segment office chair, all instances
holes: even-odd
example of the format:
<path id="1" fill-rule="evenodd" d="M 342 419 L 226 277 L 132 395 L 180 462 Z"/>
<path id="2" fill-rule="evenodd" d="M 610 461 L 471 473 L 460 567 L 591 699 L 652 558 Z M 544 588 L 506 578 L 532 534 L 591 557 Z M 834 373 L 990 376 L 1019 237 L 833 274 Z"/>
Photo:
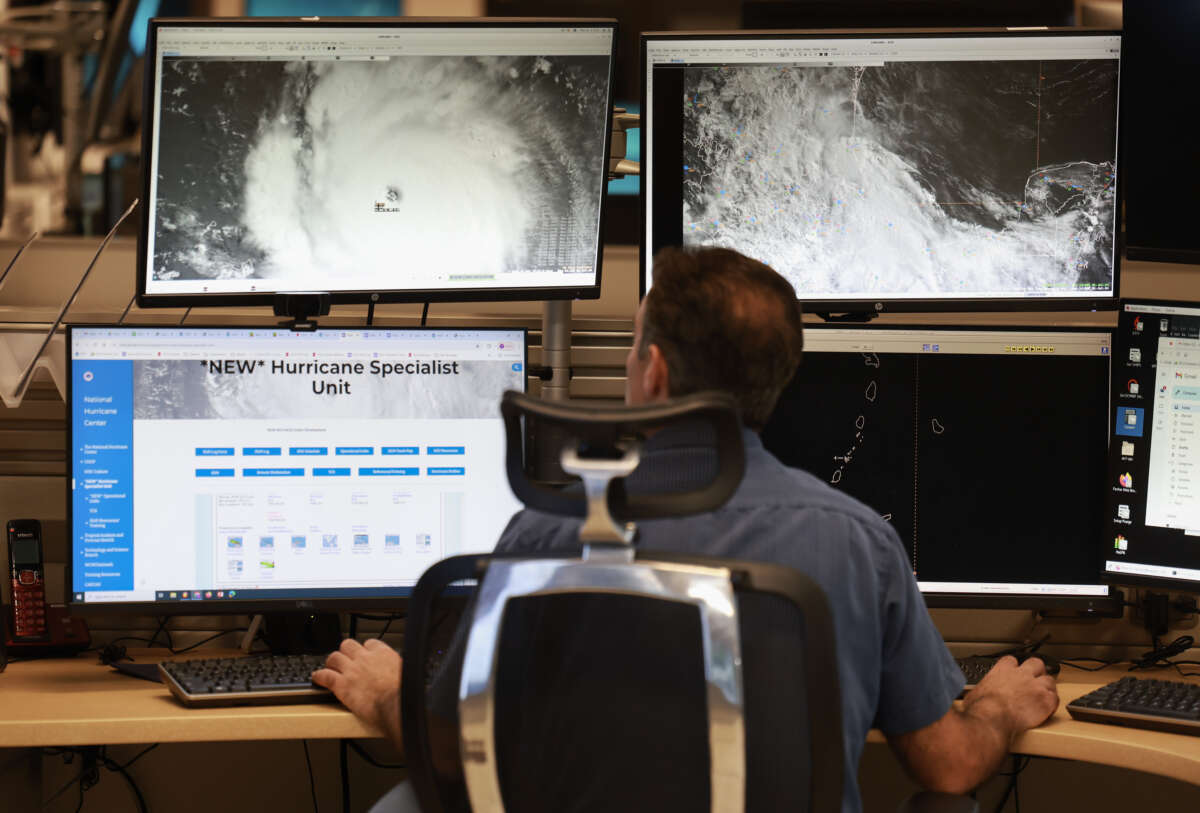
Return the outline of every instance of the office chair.
<path id="1" fill-rule="evenodd" d="M 427 571 L 413 592 L 406 631 L 402 718 L 412 780 L 423 810 L 561 809 L 565 797 L 602 795 L 604 808 L 742 810 L 764 784 L 746 760 L 747 743 L 786 741 L 809 754 L 803 770 L 775 771 L 775 785 L 811 811 L 839 811 L 843 776 L 840 709 L 831 618 L 821 590 L 804 575 L 779 566 L 642 552 L 634 549 L 634 521 L 710 510 L 724 503 L 740 483 L 744 461 L 740 425 L 731 399 L 714 393 L 692 396 L 667 405 L 626 409 L 571 407 L 507 393 L 502 404 L 509 444 L 508 469 L 513 492 L 529 507 L 564 516 L 584 516 L 580 556 L 460 556 L 443 561 Z M 434 771 L 438 721 L 427 700 L 438 693 L 423 673 L 435 604 L 451 585 L 471 580 L 478 584 L 470 610 L 473 620 L 457 661 L 445 667 L 462 685 L 456 693 L 463 778 L 445 778 Z M 715 477 L 705 488 L 685 492 L 630 494 L 619 480 L 637 468 L 641 436 L 679 420 L 707 423 L 716 441 Z M 580 446 L 563 451 L 563 468 L 582 478 L 583 494 L 541 488 L 525 476 L 521 456 L 521 417 L 564 427 Z M 776 702 L 755 704 L 743 694 L 743 670 L 777 669 L 794 689 L 787 703 L 801 712 L 794 727 L 776 728 L 766 722 L 781 712 Z M 744 616 L 777 615 L 775 628 L 791 628 L 804 643 L 787 664 L 758 651 L 742 653 Z M 569 740 L 570 754 L 558 743 L 520 738 L 552 729 Z M 559 658 L 552 669 L 538 671 L 547 651 Z M 557 713 L 547 693 L 571 708 Z M 626 716 L 632 708 L 650 731 Z"/>
<path id="2" fill-rule="evenodd" d="M 457 556 L 429 568 L 414 589 L 407 618 L 401 696 L 402 727 L 410 774 L 422 810 L 775 810 L 840 811 L 844 776 L 841 710 L 832 621 L 823 592 L 806 575 L 778 565 L 637 550 L 635 521 L 710 511 L 727 501 L 740 482 L 744 463 L 740 424 L 731 398 L 708 392 L 657 406 L 611 409 L 542 402 L 510 391 L 501 404 L 508 441 L 507 469 L 512 490 L 527 506 L 547 513 L 583 518 L 579 554 Z M 638 464 L 641 440 L 653 431 L 682 423 L 703 428 L 716 451 L 711 480 L 702 488 L 647 493 L 624 486 Z M 574 440 L 562 453 L 563 470 L 581 477 L 582 491 L 549 490 L 526 478 L 521 453 L 521 421 L 528 416 Z M 477 585 L 462 611 L 472 618 L 445 646 L 446 662 L 430 674 L 438 628 L 445 631 L 445 606 L 462 607 L 461 584 Z"/>

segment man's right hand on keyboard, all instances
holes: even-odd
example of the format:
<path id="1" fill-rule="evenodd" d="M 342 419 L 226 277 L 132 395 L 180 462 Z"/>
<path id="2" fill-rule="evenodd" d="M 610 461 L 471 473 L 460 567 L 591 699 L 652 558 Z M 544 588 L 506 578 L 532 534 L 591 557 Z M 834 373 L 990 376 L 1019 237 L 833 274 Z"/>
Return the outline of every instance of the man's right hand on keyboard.
<path id="1" fill-rule="evenodd" d="M 345 639 L 339 649 L 328 657 L 324 668 L 316 670 L 312 675 L 313 682 L 330 690 L 354 714 L 389 737 L 398 748 L 402 748 L 399 705 L 399 693 L 402 658 L 392 647 L 377 639 L 368 639 L 364 645 L 353 639 Z"/>

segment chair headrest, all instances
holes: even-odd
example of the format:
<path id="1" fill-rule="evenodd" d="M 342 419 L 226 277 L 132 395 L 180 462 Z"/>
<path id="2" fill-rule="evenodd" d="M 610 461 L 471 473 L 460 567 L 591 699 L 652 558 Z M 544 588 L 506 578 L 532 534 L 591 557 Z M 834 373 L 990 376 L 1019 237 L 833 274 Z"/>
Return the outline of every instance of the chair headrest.
<path id="1" fill-rule="evenodd" d="M 608 507 L 613 516 L 624 521 L 681 516 L 714 510 L 728 500 L 742 480 L 745 462 L 740 418 L 733 397 L 721 392 L 702 392 L 651 405 L 635 406 L 606 406 L 537 399 L 515 391 L 505 392 L 501 404 L 507 439 L 507 474 L 512 491 L 527 507 L 562 516 L 583 517 L 586 513 L 585 495 L 532 481 L 525 472 L 521 425 L 521 417 L 531 416 L 539 427 L 555 427 L 586 456 L 620 456 L 620 444 L 632 438 L 641 441 L 661 429 L 685 423 L 710 426 L 716 455 L 716 476 L 696 490 L 630 495 L 624 486 L 624 478 L 614 480 L 608 491 Z"/>

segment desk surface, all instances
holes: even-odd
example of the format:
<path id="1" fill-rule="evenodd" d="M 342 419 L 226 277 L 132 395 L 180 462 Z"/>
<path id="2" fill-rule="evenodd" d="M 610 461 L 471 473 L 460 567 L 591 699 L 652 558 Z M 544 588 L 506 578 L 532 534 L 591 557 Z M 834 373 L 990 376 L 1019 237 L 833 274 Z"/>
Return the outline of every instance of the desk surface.
<path id="1" fill-rule="evenodd" d="M 298 705 L 191 709 L 178 703 L 165 686 L 130 677 L 98 663 L 93 653 L 69 659 L 35 660 L 10 664 L 0 676 L 0 747 L 328 738 L 358 738 L 383 736 L 358 720 L 338 703 L 311 703 Z M 129 654 L 138 662 L 153 662 L 167 657 L 167 652 L 129 649 Z M 228 657 L 240 655 L 241 651 L 206 649 L 195 657 Z"/>
<path id="2" fill-rule="evenodd" d="M 121 675 L 87 655 L 76 658 L 12 663 L 0 677 L 0 747 L 103 744 L 378 737 L 382 734 L 364 725 L 338 704 L 190 709 L 179 704 L 164 686 Z M 1071 720 L 1065 704 L 1097 687 L 1129 674 L 1122 665 L 1091 673 L 1064 667 L 1059 677 L 1060 707 L 1048 723 L 1022 735 L 1013 744 L 1013 752 L 1113 765 L 1200 784 L 1200 738 Z M 166 653 L 129 650 L 138 661 L 153 661 Z M 1181 679 L 1173 669 L 1138 674 L 1163 679 Z M 236 651 L 205 650 L 203 657 L 236 656 Z M 882 736 L 874 730 L 868 741 L 883 742 Z"/>

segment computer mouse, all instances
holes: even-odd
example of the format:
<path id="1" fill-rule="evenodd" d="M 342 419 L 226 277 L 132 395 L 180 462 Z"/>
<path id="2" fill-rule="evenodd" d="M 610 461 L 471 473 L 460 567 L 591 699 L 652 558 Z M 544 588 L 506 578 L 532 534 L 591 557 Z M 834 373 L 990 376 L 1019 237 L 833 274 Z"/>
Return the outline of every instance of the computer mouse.
<path id="1" fill-rule="evenodd" d="M 1043 661 L 1048 674 L 1054 676 L 1060 672 L 1061 666 L 1057 658 L 1053 656 L 1041 653 L 1028 653 L 1017 656 L 1020 663 L 1022 663 L 1029 658 L 1037 658 Z"/>

